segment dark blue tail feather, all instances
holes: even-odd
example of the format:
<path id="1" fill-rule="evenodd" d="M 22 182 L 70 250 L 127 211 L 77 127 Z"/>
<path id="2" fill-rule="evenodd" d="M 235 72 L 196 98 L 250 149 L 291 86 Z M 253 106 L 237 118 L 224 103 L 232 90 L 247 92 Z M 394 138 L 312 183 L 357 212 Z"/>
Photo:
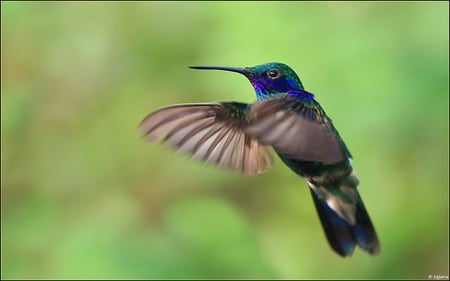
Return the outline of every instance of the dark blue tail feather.
<path id="1" fill-rule="evenodd" d="M 328 241 L 330 245 L 336 252 L 342 256 L 350 256 L 353 252 L 356 245 L 360 246 L 363 249 L 371 254 L 378 254 L 379 250 L 379 242 L 374 228 L 361 199 L 358 194 L 358 200 L 356 212 L 356 221 L 355 225 L 351 225 L 340 217 L 327 205 L 325 201 L 320 200 L 313 190 L 310 188 L 313 199 L 315 205 L 321 222 Z"/>

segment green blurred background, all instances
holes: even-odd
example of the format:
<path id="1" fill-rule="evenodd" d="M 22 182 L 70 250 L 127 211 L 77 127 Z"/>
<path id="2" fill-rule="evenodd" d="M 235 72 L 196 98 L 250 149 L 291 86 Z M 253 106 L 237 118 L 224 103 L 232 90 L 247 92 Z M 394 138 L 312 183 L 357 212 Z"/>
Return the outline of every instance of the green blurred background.
<path id="1" fill-rule="evenodd" d="M 435 275 L 448 276 L 449 248 L 449 191 L 449 56 L 449 2 L 314 2 L 130 2 L 91 3 L 71 2 L 2 2 L 2 84 L 1 103 L 2 176 L 2 278 L 398 278 L 428 278 Z M 246 79 L 235 74 L 189 70 L 188 65 L 251 66 L 272 61 L 286 62 L 299 74 L 307 90 L 313 92 L 334 122 L 354 156 L 354 166 L 361 180 L 360 192 L 375 224 L 382 244 L 381 254 L 374 258 L 357 249 L 351 258 L 344 259 L 333 253 L 326 241 L 305 183 L 278 160 L 267 173 L 251 177 L 218 169 L 189 159 L 161 145 L 145 143 L 135 129 L 147 112 L 172 103 L 237 100 L 249 103 L 255 99 L 252 88 Z"/>

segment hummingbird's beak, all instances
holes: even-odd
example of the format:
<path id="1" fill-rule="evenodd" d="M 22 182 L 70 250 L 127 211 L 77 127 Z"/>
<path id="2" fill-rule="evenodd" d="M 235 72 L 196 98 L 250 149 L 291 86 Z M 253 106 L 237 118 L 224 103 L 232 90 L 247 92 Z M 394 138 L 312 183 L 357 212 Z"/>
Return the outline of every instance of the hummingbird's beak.
<path id="1" fill-rule="evenodd" d="M 195 69 L 208 70 L 222 70 L 227 71 L 240 73 L 248 77 L 251 73 L 251 71 L 247 68 L 232 67 L 214 66 L 190 66 L 189 68 Z"/>

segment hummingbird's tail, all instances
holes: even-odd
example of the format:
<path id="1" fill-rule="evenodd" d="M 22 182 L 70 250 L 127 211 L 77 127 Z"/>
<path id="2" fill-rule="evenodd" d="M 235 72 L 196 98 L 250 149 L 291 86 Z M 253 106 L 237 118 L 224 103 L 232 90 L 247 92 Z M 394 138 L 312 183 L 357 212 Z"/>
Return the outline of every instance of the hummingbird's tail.
<path id="1" fill-rule="evenodd" d="M 315 205 L 326 236 L 330 245 L 336 252 L 342 256 L 350 256 L 353 252 L 356 244 L 364 250 L 373 255 L 378 254 L 380 249 L 378 239 L 373 225 L 356 188 L 355 189 L 357 200 L 355 208 L 355 217 L 353 225 L 346 220 L 345 220 L 332 209 L 328 206 L 327 201 L 321 199 L 312 188 L 310 188 L 313 199 Z"/>

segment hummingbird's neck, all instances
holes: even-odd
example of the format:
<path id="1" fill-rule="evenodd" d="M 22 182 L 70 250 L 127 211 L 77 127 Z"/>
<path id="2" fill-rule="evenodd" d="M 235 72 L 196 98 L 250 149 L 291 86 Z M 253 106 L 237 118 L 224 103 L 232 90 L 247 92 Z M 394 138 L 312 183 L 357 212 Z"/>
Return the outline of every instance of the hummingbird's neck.
<path id="1" fill-rule="evenodd" d="M 289 95 L 297 98 L 308 99 L 314 99 L 314 94 L 313 94 L 302 89 L 297 89 L 285 91 L 279 92 L 281 91 L 276 91 L 270 90 L 264 87 L 258 87 L 256 86 L 254 87 L 257 98 L 259 101 L 268 99 L 277 98 L 282 96 Z"/>
<path id="2" fill-rule="evenodd" d="M 280 97 L 286 95 L 286 92 L 281 92 L 271 91 L 266 88 L 262 87 L 255 87 L 255 91 L 257 98 L 258 101 L 269 99 Z"/>

